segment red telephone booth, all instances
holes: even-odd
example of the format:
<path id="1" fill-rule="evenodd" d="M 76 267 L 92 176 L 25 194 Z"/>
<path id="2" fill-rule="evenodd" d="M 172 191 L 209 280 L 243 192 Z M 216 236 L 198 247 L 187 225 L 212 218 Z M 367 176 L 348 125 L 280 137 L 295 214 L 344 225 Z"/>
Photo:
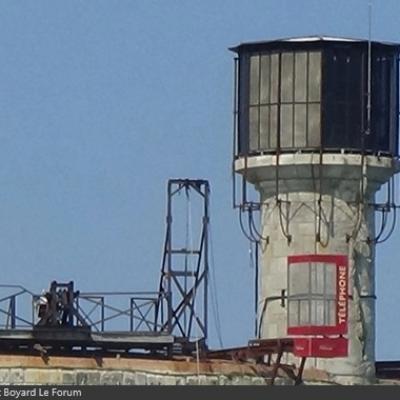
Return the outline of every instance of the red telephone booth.
<path id="1" fill-rule="evenodd" d="M 348 339 L 344 337 L 348 328 L 348 260 L 346 255 L 307 254 L 309 255 L 296 255 L 288 257 L 288 323 L 287 334 L 295 336 L 294 343 L 294 354 L 303 357 L 346 357 L 348 353 Z"/>

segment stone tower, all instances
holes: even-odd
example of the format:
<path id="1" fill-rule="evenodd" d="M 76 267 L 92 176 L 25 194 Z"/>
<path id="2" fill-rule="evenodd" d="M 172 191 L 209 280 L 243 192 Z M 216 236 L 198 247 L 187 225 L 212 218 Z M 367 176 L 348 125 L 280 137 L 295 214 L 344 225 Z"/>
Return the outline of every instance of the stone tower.
<path id="1" fill-rule="evenodd" d="M 399 170 L 398 153 L 398 61 L 399 45 L 361 40 L 325 37 L 307 37 L 241 44 L 231 49 L 237 54 L 236 83 L 236 116 L 234 170 L 243 177 L 244 182 L 253 184 L 260 196 L 259 209 L 261 215 L 260 242 L 261 247 L 259 316 L 261 338 L 277 338 L 290 336 L 292 326 L 318 337 L 336 338 L 334 327 L 340 307 L 334 271 L 324 262 L 303 264 L 302 269 L 290 269 L 289 258 L 295 256 L 317 255 L 346 256 L 348 266 L 347 315 L 345 338 L 348 344 L 347 356 L 332 358 L 312 357 L 307 364 L 327 370 L 339 381 L 349 383 L 368 383 L 375 379 L 375 246 L 379 239 L 380 227 L 375 228 L 375 211 L 385 209 L 388 213 L 393 204 L 390 198 L 383 204 L 376 204 L 375 195 L 383 184 L 392 190 L 392 177 Z M 248 206 L 244 195 L 241 206 L 244 210 Z"/>

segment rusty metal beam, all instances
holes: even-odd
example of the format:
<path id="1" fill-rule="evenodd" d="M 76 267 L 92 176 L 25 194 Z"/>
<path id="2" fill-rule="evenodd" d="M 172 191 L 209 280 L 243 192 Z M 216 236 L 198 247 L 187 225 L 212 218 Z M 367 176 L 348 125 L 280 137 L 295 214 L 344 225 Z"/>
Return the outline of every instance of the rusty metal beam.
<path id="1" fill-rule="evenodd" d="M 301 359 L 299 367 L 296 374 L 296 367 L 283 364 L 281 362 L 283 353 L 293 353 L 294 346 L 294 342 L 292 338 L 283 338 L 281 339 L 261 339 L 249 341 L 247 346 L 223 349 L 215 351 L 209 351 L 206 356 L 210 359 L 222 359 L 246 362 L 252 360 L 257 363 L 270 365 L 274 355 L 276 355 L 275 360 L 272 364 L 271 380 L 269 384 L 274 385 L 279 369 L 283 370 L 289 378 L 293 379 L 295 385 L 301 384 L 306 358 L 304 357 Z"/>

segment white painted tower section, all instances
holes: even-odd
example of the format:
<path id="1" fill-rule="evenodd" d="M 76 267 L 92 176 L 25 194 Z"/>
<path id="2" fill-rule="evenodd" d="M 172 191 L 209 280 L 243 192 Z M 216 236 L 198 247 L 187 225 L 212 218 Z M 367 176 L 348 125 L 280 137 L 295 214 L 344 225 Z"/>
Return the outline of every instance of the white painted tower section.
<path id="1" fill-rule="evenodd" d="M 261 202 L 261 224 L 262 236 L 269 239 L 261 241 L 259 316 L 261 338 L 274 338 L 287 337 L 287 302 L 283 307 L 280 298 L 283 289 L 287 294 L 287 256 L 299 254 L 348 254 L 349 264 L 349 353 L 348 358 L 318 359 L 308 359 L 306 366 L 315 366 L 333 374 L 336 381 L 343 383 L 367 383 L 375 381 L 375 341 L 375 242 L 374 209 L 373 204 L 377 190 L 399 170 L 398 160 L 389 157 L 365 156 L 354 154 L 298 154 L 264 155 L 239 158 L 235 161 L 235 170 L 239 173 L 259 191 Z"/>

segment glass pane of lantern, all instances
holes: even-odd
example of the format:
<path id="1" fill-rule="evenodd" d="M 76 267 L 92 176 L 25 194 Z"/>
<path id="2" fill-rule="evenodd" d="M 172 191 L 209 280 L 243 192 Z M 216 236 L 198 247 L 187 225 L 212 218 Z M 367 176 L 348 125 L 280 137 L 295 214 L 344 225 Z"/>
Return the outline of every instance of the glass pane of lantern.
<path id="1" fill-rule="evenodd" d="M 250 105 L 254 105 L 259 103 L 259 56 L 257 55 L 255 56 L 251 56 L 250 59 Z"/>
<path id="2" fill-rule="evenodd" d="M 299 301 L 295 300 L 289 300 L 288 303 L 288 325 L 291 326 L 297 326 L 299 323 L 299 319 L 300 315 L 299 310 Z"/>
<path id="3" fill-rule="evenodd" d="M 308 104 L 308 140 L 307 147 L 318 147 L 320 144 L 320 104 Z"/>
<path id="4" fill-rule="evenodd" d="M 306 147 L 307 142 L 306 139 L 306 107 L 308 107 L 304 104 L 295 104 L 295 117 L 294 130 L 295 128 L 294 137 L 294 147 Z"/>
<path id="5" fill-rule="evenodd" d="M 281 119 L 280 134 L 281 148 L 289 148 L 293 147 L 293 105 L 281 105 Z"/>
<path id="6" fill-rule="evenodd" d="M 324 301 L 322 300 L 313 300 L 311 303 L 311 324 L 314 325 L 324 325 Z"/>
<path id="7" fill-rule="evenodd" d="M 326 322 L 327 325 L 335 325 L 336 323 L 336 301 L 334 300 L 329 300 L 327 305 Z"/>
<path id="8" fill-rule="evenodd" d="M 336 265 L 334 264 L 325 264 L 325 289 L 326 297 L 330 299 L 334 299 L 336 296 Z"/>
<path id="9" fill-rule="evenodd" d="M 281 102 L 292 102 L 293 100 L 293 53 L 282 53 L 281 58 Z"/>
<path id="10" fill-rule="evenodd" d="M 261 57 L 261 68 L 260 99 L 260 103 L 263 104 L 268 104 L 269 102 L 270 76 L 270 56 L 268 55 L 264 55 L 262 56 Z"/>
<path id="11" fill-rule="evenodd" d="M 307 81 L 307 53 L 303 52 L 298 52 L 300 53 L 295 53 L 295 102 L 306 102 L 307 98 L 307 93 L 306 89 Z"/>
<path id="12" fill-rule="evenodd" d="M 258 150 L 258 146 L 259 126 L 259 107 L 250 107 L 249 116 L 249 146 L 251 151 L 253 151 Z"/>
<path id="13" fill-rule="evenodd" d="M 273 103 L 277 103 L 278 101 L 278 83 L 279 77 L 279 55 L 277 54 L 272 54 L 271 57 L 271 62 L 270 66 L 271 70 L 271 97 L 270 102 Z"/>
<path id="14" fill-rule="evenodd" d="M 396 56 L 391 59 L 390 70 L 390 93 L 389 97 L 390 105 L 390 109 L 397 109 L 397 85 L 392 83 L 397 81 L 397 69 L 398 61 Z M 395 114 L 390 117 L 390 137 L 397 136 L 397 128 L 398 118 L 397 113 L 392 113 Z M 391 141 L 388 143 L 389 147 L 388 147 L 390 152 L 397 152 L 397 150 L 394 146 L 394 141 Z"/>
<path id="15" fill-rule="evenodd" d="M 278 107 L 276 106 L 270 106 L 270 148 L 274 148 L 273 149 L 277 147 L 277 128 L 278 126 L 277 121 L 277 117 Z"/>
<path id="16" fill-rule="evenodd" d="M 309 52 L 309 64 L 308 87 L 308 102 L 316 102 L 320 101 L 321 83 L 321 52 Z"/>
<path id="17" fill-rule="evenodd" d="M 324 294 L 324 275 L 325 270 L 324 268 L 324 264 L 320 263 L 312 263 L 311 266 L 311 293 L 314 295 L 318 295 L 323 296 Z"/>
<path id="18" fill-rule="evenodd" d="M 310 301 L 308 300 L 300 300 L 299 302 L 300 306 L 299 321 L 299 325 L 309 325 L 310 321 Z"/>
<path id="19" fill-rule="evenodd" d="M 270 107 L 268 106 L 261 106 L 260 109 L 260 148 L 265 150 L 269 148 L 269 126 L 270 128 L 269 113 Z"/>
<path id="20" fill-rule="evenodd" d="M 289 283 L 288 288 L 290 297 L 303 296 L 303 298 L 309 296 L 309 281 L 310 263 L 297 263 L 290 267 L 289 278 Z"/>

